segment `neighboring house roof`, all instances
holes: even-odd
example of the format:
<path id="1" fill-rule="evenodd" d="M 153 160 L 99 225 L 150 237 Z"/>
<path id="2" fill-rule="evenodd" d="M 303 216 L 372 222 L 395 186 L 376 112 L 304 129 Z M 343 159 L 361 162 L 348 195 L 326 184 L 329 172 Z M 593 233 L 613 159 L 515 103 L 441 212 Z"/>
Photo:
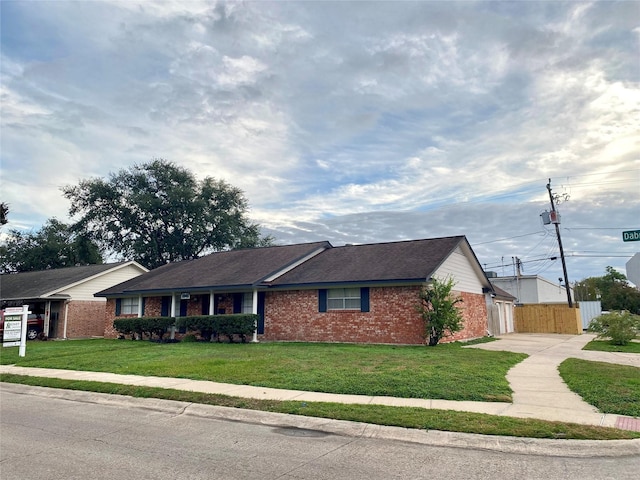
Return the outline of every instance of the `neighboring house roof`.
<path id="1" fill-rule="evenodd" d="M 512 301 L 516 300 L 517 297 L 514 296 L 508 292 L 500 288 L 492 283 L 493 290 L 496 296 L 496 298 L 498 298 L 502 300 Z M 491 277 L 489 280 L 492 281 Z"/>
<path id="2" fill-rule="evenodd" d="M 464 235 L 443 238 L 336 247 L 325 241 L 312 243 L 217 252 L 202 258 L 165 265 L 133 279 L 97 293 L 96 296 L 110 297 L 150 293 L 169 293 L 179 291 L 203 291 L 219 289 L 275 288 L 324 286 L 340 284 L 381 284 L 422 283 L 427 282 L 443 263 L 459 248 L 463 251 L 484 287 L 491 287 Z"/>
<path id="3" fill-rule="evenodd" d="M 212 289 L 225 287 L 246 288 L 258 285 L 267 280 L 332 247 L 328 241 L 312 243 L 245 249 L 217 252 L 201 258 L 164 265 L 146 274 L 97 293 L 97 296 L 112 296 L 148 292 L 168 292 L 183 289 L 191 291 Z"/>
<path id="4" fill-rule="evenodd" d="M 38 271 L 7 274 L 0 275 L 0 299 L 4 301 L 28 299 L 53 298 L 64 298 L 69 296 L 59 293 L 72 287 L 133 264 L 143 272 L 149 271 L 136 262 L 128 261 L 126 262 L 82 266 Z"/>
<path id="5" fill-rule="evenodd" d="M 464 236 L 442 238 L 335 247 L 308 261 L 299 267 L 270 282 L 270 286 L 319 285 L 350 283 L 426 282 L 435 273 L 438 268 L 461 243 L 466 241 Z"/>

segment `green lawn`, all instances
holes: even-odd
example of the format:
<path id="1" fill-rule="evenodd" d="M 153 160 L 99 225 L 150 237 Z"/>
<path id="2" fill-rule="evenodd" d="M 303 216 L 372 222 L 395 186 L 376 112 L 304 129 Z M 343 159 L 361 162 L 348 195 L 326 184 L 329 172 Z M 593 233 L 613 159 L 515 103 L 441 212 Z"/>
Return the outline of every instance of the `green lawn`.
<path id="1" fill-rule="evenodd" d="M 460 432 L 490 435 L 503 435 L 534 438 L 586 439 L 595 440 L 627 439 L 640 438 L 640 433 L 609 428 L 558 422 L 552 422 L 534 419 L 523 419 L 474 413 L 429 409 L 356 404 L 340 404 L 320 402 L 281 401 L 249 399 L 220 395 L 147 387 L 140 387 L 107 383 L 56 379 L 2 374 L 0 381 L 65 389 L 89 391 L 146 398 L 156 398 L 188 402 L 316 417 L 363 422 L 367 423 L 419 429 Z"/>
<path id="2" fill-rule="evenodd" d="M 562 362 L 559 367 L 560 374 L 571 390 L 578 394 L 588 403 L 598 408 L 601 412 L 631 416 L 640 417 L 640 368 L 629 366 L 617 365 L 601 362 L 596 362 L 570 358 Z"/>
<path id="3" fill-rule="evenodd" d="M 624 346 L 617 345 L 613 345 L 610 341 L 606 340 L 593 340 L 583 347 L 583 350 L 590 350 L 610 352 L 640 353 L 640 342 L 631 342 Z"/>
<path id="4" fill-rule="evenodd" d="M 457 400 L 488 401 L 510 401 L 512 392 L 505 377 L 511 367 L 525 358 L 524 354 L 473 349 L 462 349 L 460 344 L 446 344 L 435 347 L 334 344 L 282 343 L 240 344 L 196 343 L 161 344 L 143 341 L 93 339 L 61 342 L 28 342 L 26 357 L 18 358 L 18 348 L 0 349 L 0 362 L 4 364 L 143 375 L 176 377 L 269 387 L 335 393 Z"/>

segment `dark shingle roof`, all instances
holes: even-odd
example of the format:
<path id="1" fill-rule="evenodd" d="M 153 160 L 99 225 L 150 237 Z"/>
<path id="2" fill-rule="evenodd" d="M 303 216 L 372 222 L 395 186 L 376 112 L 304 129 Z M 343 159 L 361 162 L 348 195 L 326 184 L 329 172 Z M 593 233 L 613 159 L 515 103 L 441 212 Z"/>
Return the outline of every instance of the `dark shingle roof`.
<path id="1" fill-rule="evenodd" d="M 106 264 L 91 265 L 11 274 L 4 274 L 0 276 L 0 298 L 3 300 L 20 299 L 34 299 L 39 298 L 45 295 L 112 269 L 126 262 Z"/>
<path id="2" fill-rule="evenodd" d="M 329 284 L 333 283 L 360 282 L 424 281 L 429 278 L 461 242 L 465 241 L 464 235 L 440 238 L 397 242 L 336 247 L 326 251 L 273 281 L 269 284 L 275 286 Z"/>
<path id="3" fill-rule="evenodd" d="M 513 295 L 497 286 L 491 282 L 492 279 L 489 279 L 492 287 L 497 297 L 502 299 L 509 300 L 516 300 L 517 297 L 513 296 Z"/>
<path id="4" fill-rule="evenodd" d="M 258 284 L 271 275 L 297 262 L 313 252 L 332 247 L 328 241 L 311 243 L 247 249 L 217 252 L 198 259 L 179 262 L 165 265 L 133 279 L 98 293 L 99 296 L 109 296 L 118 294 L 186 289 L 204 289 L 229 286 L 238 287 L 246 287 Z"/>

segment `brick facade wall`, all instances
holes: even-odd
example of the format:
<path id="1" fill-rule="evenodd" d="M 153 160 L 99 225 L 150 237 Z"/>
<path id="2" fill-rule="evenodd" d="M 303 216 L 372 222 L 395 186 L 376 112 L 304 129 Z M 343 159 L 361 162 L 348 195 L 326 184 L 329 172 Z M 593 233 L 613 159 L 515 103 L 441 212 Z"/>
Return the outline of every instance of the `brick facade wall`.
<path id="1" fill-rule="evenodd" d="M 106 312 L 104 316 L 103 324 L 104 334 L 105 338 L 117 338 L 118 333 L 113 327 L 113 321 L 117 318 L 125 318 L 136 317 L 136 314 L 122 314 L 116 317 L 115 312 L 116 299 L 108 299 L 106 305 Z M 144 297 L 144 309 L 143 316 L 150 317 L 159 317 L 162 313 L 162 296 L 155 296 L 153 297 Z M 193 297 L 187 301 L 187 315 L 190 316 L 202 315 L 202 308 L 201 297 L 197 295 L 197 300 Z M 232 298 L 229 302 L 230 309 L 232 309 Z M 176 306 L 179 310 L 179 305 Z"/>
<path id="2" fill-rule="evenodd" d="M 106 304 L 106 310 L 104 328 L 104 338 L 117 338 L 118 333 L 113 327 L 113 321 L 117 318 L 126 318 L 137 317 L 137 314 L 132 314 L 120 315 L 116 317 L 115 313 L 116 311 L 116 299 L 108 298 Z"/>
<path id="3" fill-rule="evenodd" d="M 67 326 L 67 338 L 82 338 L 99 336 L 103 336 L 104 332 L 105 302 L 97 301 L 84 301 L 74 300 L 68 303 Z M 61 320 L 58 322 L 56 336 L 61 339 L 64 334 L 64 309 Z"/>
<path id="4" fill-rule="evenodd" d="M 144 309 L 143 316 L 148 317 L 160 317 L 162 312 L 162 297 L 155 296 L 157 297 L 145 297 L 144 303 L 145 303 Z M 115 309 L 115 303 L 114 306 Z"/>
<path id="5" fill-rule="evenodd" d="M 445 342 L 474 339 L 486 336 L 488 332 L 488 315 L 485 296 L 481 294 L 475 294 L 464 292 L 456 292 L 461 296 L 463 300 L 462 306 L 463 310 L 463 316 L 465 320 L 464 329 L 443 340 Z"/>
<path id="6" fill-rule="evenodd" d="M 383 287 L 370 289 L 370 312 L 350 311 L 338 311 L 318 312 L 318 290 L 279 291 L 267 293 L 265 312 L 265 334 L 261 337 L 267 340 L 330 342 L 382 343 L 397 344 L 424 344 L 424 329 L 422 320 L 413 307 L 417 302 L 419 287 L 415 287 Z M 480 294 L 461 293 L 464 303 L 465 328 L 453 336 L 446 338 L 443 342 L 482 337 L 486 334 L 487 322 L 487 313 L 484 295 Z"/>
<path id="7" fill-rule="evenodd" d="M 419 286 L 407 287 L 378 287 L 370 289 L 370 312 L 336 311 L 318 312 L 318 290 L 269 291 L 266 295 L 265 308 L 265 334 L 260 336 L 263 340 L 273 341 L 349 342 L 360 343 L 413 344 L 425 343 L 423 322 L 414 307 L 418 300 Z M 442 342 L 471 339 L 482 337 L 487 333 L 487 313 L 484 295 L 461 292 L 465 328 L 453 336 L 445 338 Z M 117 332 L 112 328 L 115 317 L 115 299 L 107 299 L 104 332 L 105 338 L 117 338 Z M 144 316 L 159 316 L 161 312 L 161 297 L 146 297 Z M 201 303 L 198 301 L 188 301 L 187 315 L 201 315 Z M 218 303 L 218 308 L 231 312 L 234 307 L 230 296 Z M 137 315 L 121 315 L 117 318 L 135 317 Z"/>

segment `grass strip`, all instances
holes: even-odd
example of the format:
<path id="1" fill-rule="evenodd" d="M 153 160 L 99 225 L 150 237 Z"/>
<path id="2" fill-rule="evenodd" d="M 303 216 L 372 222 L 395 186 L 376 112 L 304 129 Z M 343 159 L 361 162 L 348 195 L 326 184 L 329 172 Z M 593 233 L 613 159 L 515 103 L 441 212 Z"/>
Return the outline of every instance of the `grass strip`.
<path id="1" fill-rule="evenodd" d="M 633 432 L 609 428 L 531 419 L 523 419 L 483 414 L 431 409 L 352 404 L 348 405 L 322 402 L 279 401 L 240 398 L 222 395 L 149 387 L 142 387 L 90 381 L 80 381 L 26 376 L 10 374 L 0 374 L 0 381 L 10 383 L 131 396 L 141 398 L 154 398 L 272 412 L 351 421 L 398 427 L 492 435 L 558 439 L 604 440 L 640 438 L 640 432 Z"/>
<path id="2" fill-rule="evenodd" d="M 631 342 L 624 346 L 612 344 L 609 340 L 593 340 L 583 347 L 583 350 L 599 351 L 612 352 L 635 353 L 640 354 L 640 342 Z"/>
<path id="3" fill-rule="evenodd" d="M 640 368 L 628 366 L 570 358 L 560 363 L 559 370 L 561 376 L 570 389 L 579 395 L 588 403 L 598 408 L 601 412 L 636 417 L 640 417 Z"/>
<path id="4" fill-rule="evenodd" d="M 17 349 L 0 349 L 0 363 L 20 366 L 50 368 L 195 379 L 226 383 L 329 393 L 433 399 L 480 401 L 511 401 L 512 392 L 506 378 L 507 371 L 525 358 L 524 354 L 461 348 L 464 344 L 443 344 L 436 347 L 306 343 L 276 343 L 242 344 L 192 343 L 161 344 L 145 341 L 95 339 L 60 342 L 29 342 L 26 357 L 18 357 Z"/>

